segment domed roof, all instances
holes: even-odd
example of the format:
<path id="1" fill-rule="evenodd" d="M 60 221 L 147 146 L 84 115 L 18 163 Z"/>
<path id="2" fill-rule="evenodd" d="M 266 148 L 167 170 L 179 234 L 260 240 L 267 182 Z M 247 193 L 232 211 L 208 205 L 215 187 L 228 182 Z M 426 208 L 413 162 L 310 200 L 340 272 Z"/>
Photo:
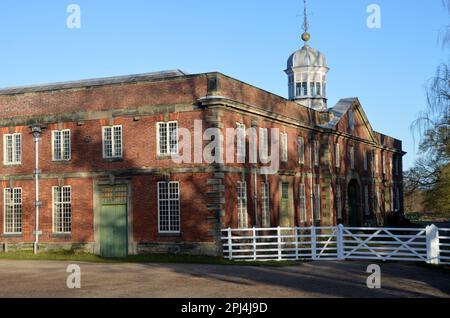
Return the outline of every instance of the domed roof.
<path id="1" fill-rule="evenodd" d="M 288 60 L 287 67 L 288 69 L 292 68 L 309 66 L 314 67 L 327 67 L 327 64 L 325 56 L 317 50 L 308 46 L 309 45 L 304 45 L 302 48 L 291 55 Z"/>

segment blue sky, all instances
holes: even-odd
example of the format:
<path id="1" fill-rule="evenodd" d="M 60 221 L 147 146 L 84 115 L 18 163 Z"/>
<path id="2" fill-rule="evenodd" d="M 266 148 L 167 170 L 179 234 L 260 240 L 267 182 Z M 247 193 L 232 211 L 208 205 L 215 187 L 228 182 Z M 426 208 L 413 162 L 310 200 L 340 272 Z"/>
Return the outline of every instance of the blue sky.
<path id="1" fill-rule="evenodd" d="M 284 71 L 288 56 L 302 45 L 300 40 L 303 6 L 301 0 L 229 0 L 225 1 L 197 0 L 137 0 L 121 1 L 93 0 L 49 1 L 1 0 L 0 5 L 0 87 L 129 74 L 179 68 L 190 73 L 219 71 L 282 96 L 287 96 L 287 81 Z M 449 60 L 449 56 L 438 43 L 439 32 L 449 21 L 449 16 L 442 6 L 440 0 L 309 0 L 311 45 L 326 54 L 331 69 L 328 80 L 329 105 L 333 106 L 341 97 L 359 97 L 374 129 L 403 140 L 405 151 L 409 152 L 405 159 L 405 168 L 410 167 L 414 161 L 417 147 L 409 130 L 409 125 L 426 105 L 424 85 L 433 76 L 438 64 Z M 368 4 L 377 3 L 382 9 L 382 29 L 369 29 L 366 24 Z M 71 2 L 81 6 L 81 29 L 68 29 L 66 8 Z"/>

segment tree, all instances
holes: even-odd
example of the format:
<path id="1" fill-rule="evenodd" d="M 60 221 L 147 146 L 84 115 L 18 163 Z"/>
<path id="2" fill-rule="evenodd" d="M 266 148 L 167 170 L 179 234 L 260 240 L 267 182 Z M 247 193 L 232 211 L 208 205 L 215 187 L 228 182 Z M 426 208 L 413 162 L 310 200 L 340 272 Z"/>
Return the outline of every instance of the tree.
<path id="1" fill-rule="evenodd" d="M 426 208 L 431 211 L 443 212 L 450 216 L 450 64 L 447 62 L 440 65 L 437 69 L 436 76 L 427 84 L 427 107 L 419 116 L 417 120 L 411 126 L 414 136 L 417 132 L 421 139 L 419 150 L 420 157 L 416 162 L 413 168 L 405 173 L 405 194 L 410 195 L 418 191 L 423 191 L 425 199 L 424 198 Z M 443 33 L 444 35 L 441 40 L 445 48 L 450 48 L 450 26 L 446 26 Z M 450 13 L 450 0 L 445 0 L 443 3 Z"/>

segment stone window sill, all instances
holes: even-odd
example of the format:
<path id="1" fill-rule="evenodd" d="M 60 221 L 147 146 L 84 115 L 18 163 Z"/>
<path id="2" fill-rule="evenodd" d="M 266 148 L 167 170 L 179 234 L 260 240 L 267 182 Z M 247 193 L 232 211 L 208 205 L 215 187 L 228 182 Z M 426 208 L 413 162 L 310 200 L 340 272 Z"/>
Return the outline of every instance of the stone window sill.
<path id="1" fill-rule="evenodd" d="M 102 159 L 106 162 L 113 163 L 119 162 L 123 162 L 125 160 L 122 158 L 104 158 Z"/>
<path id="2" fill-rule="evenodd" d="M 23 238 L 23 234 L 3 234 L 2 237 L 5 238 Z"/>
<path id="3" fill-rule="evenodd" d="M 52 163 L 58 165 L 69 165 L 73 162 L 70 160 L 53 160 Z"/>
<path id="4" fill-rule="evenodd" d="M 170 160 L 172 159 L 172 155 L 170 154 L 168 155 L 157 155 L 156 159 L 159 160 Z"/>
<path id="5" fill-rule="evenodd" d="M 61 234 L 55 233 L 50 236 L 54 239 L 71 239 L 72 237 L 72 235 L 70 234 Z"/>
<path id="6" fill-rule="evenodd" d="M 177 238 L 181 237 L 181 233 L 158 233 L 158 237 L 161 238 L 169 238 L 173 237 Z"/>

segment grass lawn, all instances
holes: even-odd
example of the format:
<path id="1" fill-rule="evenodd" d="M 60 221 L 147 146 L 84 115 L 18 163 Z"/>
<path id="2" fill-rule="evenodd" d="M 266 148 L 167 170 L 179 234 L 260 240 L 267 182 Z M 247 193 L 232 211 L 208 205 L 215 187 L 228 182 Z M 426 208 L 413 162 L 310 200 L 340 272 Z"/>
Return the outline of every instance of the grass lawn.
<path id="1" fill-rule="evenodd" d="M 241 262 L 229 261 L 219 257 L 180 255 L 158 254 L 134 255 L 123 258 L 105 258 L 97 255 L 84 253 L 62 252 L 42 252 L 35 256 L 32 251 L 22 251 L 20 252 L 16 252 L 0 253 L 0 260 L 34 260 L 67 261 L 83 262 L 104 263 L 174 263 L 197 264 L 233 265 L 263 266 L 276 267 L 299 265 L 299 262 L 278 261 L 260 262 Z"/>
<path id="2" fill-rule="evenodd" d="M 435 222 L 439 223 L 444 222 L 449 222 L 450 224 L 450 219 L 448 215 L 443 213 L 435 212 L 408 212 L 405 214 L 408 219 L 413 222 L 428 222 L 432 223 Z"/>

